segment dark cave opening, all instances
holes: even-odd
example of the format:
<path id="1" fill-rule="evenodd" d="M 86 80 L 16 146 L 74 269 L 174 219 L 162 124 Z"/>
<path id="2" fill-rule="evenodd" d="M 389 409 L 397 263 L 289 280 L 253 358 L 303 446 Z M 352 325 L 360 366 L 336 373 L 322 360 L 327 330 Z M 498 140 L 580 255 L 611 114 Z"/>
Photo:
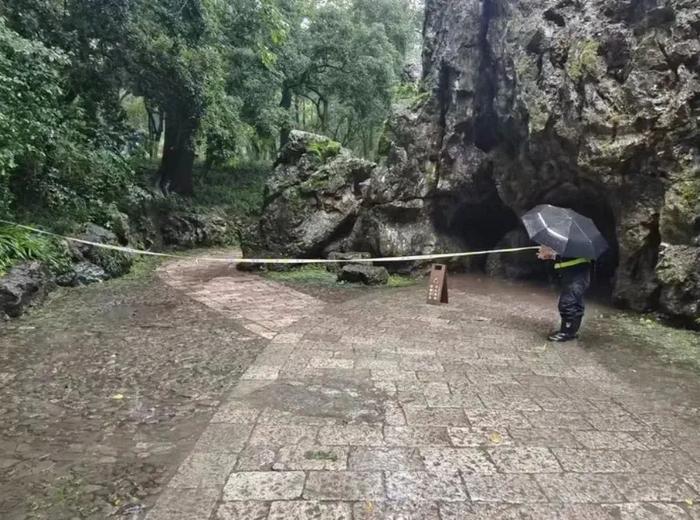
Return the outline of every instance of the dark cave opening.
<path id="1" fill-rule="evenodd" d="M 458 239 L 469 250 L 483 250 L 504 247 L 520 247 L 534 244 L 529 240 L 516 212 L 502 201 L 494 187 L 478 201 L 463 202 L 455 205 L 448 211 L 443 211 L 442 215 L 450 215 L 443 228 L 447 234 Z M 607 301 L 611 295 L 619 257 L 619 249 L 616 234 L 616 224 L 613 210 L 599 189 L 592 186 L 565 183 L 542 195 L 533 197 L 530 208 L 540 204 L 550 204 L 569 208 L 592 219 L 611 246 L 594 264 L 592 293 Z M 542 264 L 529 253 L 501 256 L 506 265 L 506 272 L 515 274 L 504 276 L 533 281 L 554 280 L 553 270 Z M 490 272 L 487 263 L 491 255 L 474 257 L 468 265 L 471 270 Z"/>
<path id="2" fill-rule="evenodd" d="M 519 220 L 515 212 L 503 203 L 494 189 L 493 193 L 477 202 L 471 201 L 458 204 L 449 211 L 450 218 L 441 226 L 447 235 L 457 238 L 467 250 L 473 251 L 493 249 L 507 232 L 519 225 Z M 487 259 L 486 254 L 469 258 L 469 268 L 483 271 Z"/>

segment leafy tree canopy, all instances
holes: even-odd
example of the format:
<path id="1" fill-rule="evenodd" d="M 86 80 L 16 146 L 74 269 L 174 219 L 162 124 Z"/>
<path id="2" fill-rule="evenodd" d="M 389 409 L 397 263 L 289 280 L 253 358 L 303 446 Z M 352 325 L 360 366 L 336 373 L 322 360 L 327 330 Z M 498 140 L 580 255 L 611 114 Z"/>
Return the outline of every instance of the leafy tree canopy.
<path id="1" fill-rule="evenodd" d="M 194 182 L 193 175 L 241 159 L 271 159 L 289 131 L 294 127 L 326 134 L 368 156 L 373 155 L 382 124 L 386 118 L 404 66 L 415 54 L 420 17 L 411 0 L 16 0 L 0 3 L 0 213 L 22 215 L 40 207 L 75 220 L 100 220 L 110 206 L 126 194 L 137 180 L 134 167 L 146 157 L 158 160 L 161 189 L 189 195 L 200 182 Z M 203 161 L 205 168 L 193 168 L 197 160 Z"/>

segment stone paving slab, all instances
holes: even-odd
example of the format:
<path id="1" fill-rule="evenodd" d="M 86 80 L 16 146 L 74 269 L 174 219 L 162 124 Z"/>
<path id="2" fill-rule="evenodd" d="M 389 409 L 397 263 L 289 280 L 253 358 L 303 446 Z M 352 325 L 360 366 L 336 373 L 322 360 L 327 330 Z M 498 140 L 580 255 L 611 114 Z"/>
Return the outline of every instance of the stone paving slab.
<path id="1" fill-rule="evenodd" d="M 506 326 L 509 314 L 545 323 L 552 311 L 453 290 L 449 307 L 425 306 L 421 289 L 370 292 L 344 303 L 329 306 L 309 296 L 249 274 L 225 270 L 210 279 L 196 281 L 197 270 L 181 267 L 164 269 L 164 279 L 269 340 L 268 346 L 231 391 L 147 519 L 282 520 L 414 520 L 524 519 L 541 520 L 700 519 L 700 444 L 697 440 L 698 402 L 670 403 L 647 389 L 628 385 L 577 343 L 561 347 L 547 346 L 537 332 Z"/>

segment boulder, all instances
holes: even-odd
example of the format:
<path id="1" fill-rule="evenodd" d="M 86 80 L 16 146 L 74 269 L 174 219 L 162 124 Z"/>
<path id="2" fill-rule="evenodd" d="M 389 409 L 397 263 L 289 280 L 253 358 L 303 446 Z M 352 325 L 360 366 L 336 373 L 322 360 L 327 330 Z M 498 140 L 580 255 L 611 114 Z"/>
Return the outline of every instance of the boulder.
<path id="1" fill-rule="evenodd" d="M 118 241 L 120 245 L 126 245 L 133 242 L 135 243 L 134 236 L 132 232 L 129 217 L 128 215 L 120 211 L 115 207 L 111 207 L 109 215 L 109 224 L 111 229 Z"/>
<path id="2" fill-rule="evenodd" d="M 682 318 L 692 323 L 696 326 L 700 326 L 700 247 L 684 246 L 668 246 L 663 251 L 656 269 L 657 275 L 661 285 L 659 300 L 661 310 L 670 315 Z"/>
<path id="3" fill-rule="evenodd" d="M 11 317 L 19 317 L 27 307 L 41 302 L 53 287 L 53 282 L 46 266 L 36 261 L 30 261 L 12 267 L 7 274 L 0 278 L 0 314 L 4 313 Z"/>
<path id="4" fill-rule="evenodd" d="M 226 245 L 233 240 L 235 230 L 232 224 L 220 215 L 201 213 L 193 210 L 191 211 L 179 211 L 163 215 L 160 225 L 164 245 L 184 247 L 206 247 Z"/>
<path id="5" fill-rule="evenodd" d="M 129 272 L 134 260 L 134 255 L 122 252 L 91 245 L 78 243 L 74 245 L 74 258 L 79 262 L 89 262 L 99 267 L 110 277 L 119 277 Z M 79 239 L 99 244 L 114 245 L 119 245 L 117 237 L 113 232 L 89 222 L 84 228 L 83 233 L 78 236 Z"/>
<path id="6" fill-rule="evenodd" d="M 336 260 L 340 261 L 336 263 L 326 264 L 326 269 L 331 272 L 337 272 L 353 260 L 358 258 L 365 259 L 371 258 L 371 254 L 366 252 L 341 252 L 335 251 L 328 254 L 327 258 L 331 260 Z"/>
<path id="7" fill-rule="evenodd" d="M 326 246 L 330 244 L 340 235 L 348 233 L 357 217 L 366 187 L 366 183 L 375 167 L 374 163 L 354 157 L 338 144 L 323 136 L 296 131 L 291 133 L 290 140 L 281 151 L 273 174 L 266 184 L 263 212 L 257 231 L 258 238 L 248 242 L 257 242 L 258 250 L 275 256 L 290 257 L 303 257 L 320 256 Z"/>
<path id="8" fill-rule="evenodd" d="M 72 287 L 88 285 L 105 281 L 112 278 L 103 268 L 88 261 L 82 261 L 73 264 L 70 271 L 61 275 L 56 279 L 56 283 L 61 286 Z"/>
<path id="9" fill-rule="evenodd" d="M 386 268 L 361 264 L 351 264 L 343 266 L 339 272 L 337 278 L 339 282 L 360 283 L 367 285 L 384 285 L 388 283 L 389 274 Z"/>

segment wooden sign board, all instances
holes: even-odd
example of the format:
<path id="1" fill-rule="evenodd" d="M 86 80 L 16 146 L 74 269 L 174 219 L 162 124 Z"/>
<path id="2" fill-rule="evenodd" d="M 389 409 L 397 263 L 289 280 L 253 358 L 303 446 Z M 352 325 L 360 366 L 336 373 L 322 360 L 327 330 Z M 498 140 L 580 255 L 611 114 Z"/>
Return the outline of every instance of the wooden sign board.
<path id="1" fill-rule="evenodd" d="M 434 264 L 431 269 L 428 291 L 427 303 L 432 304 L 448 303 L 447 272 L 446 266 L 442 264 Z"/>

